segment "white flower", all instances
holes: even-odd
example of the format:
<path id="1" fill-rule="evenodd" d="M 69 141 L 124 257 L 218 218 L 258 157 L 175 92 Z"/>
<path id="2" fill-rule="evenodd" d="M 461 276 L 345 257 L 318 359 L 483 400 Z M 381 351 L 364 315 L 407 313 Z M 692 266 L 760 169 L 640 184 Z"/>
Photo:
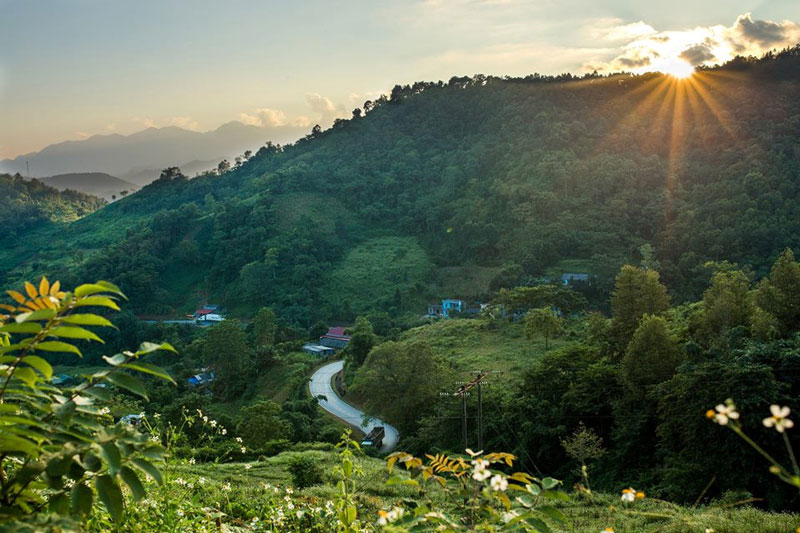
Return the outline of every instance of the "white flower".
<path id="1" fill-rule="evenodd" d="M 157 435 L 154 435 L 150 437 L 150 441 L 153 442 L 157 443 L 161 441 Z"/>
<path id="2" fill-rule="evenodd" d="M 209 423 L 212 428 L 216 427 L 217 425 L 217 421 L 215 420 L 211 420 Z"/>
<path id="3" fill-rule="evenodd" d="M 508 483 L 507 479 L 503 476 L 499 475 L 495 475 L 490 481 L 490 485 L 493 491 L 504 491 L 508 488 Z"/>
<path id="4" fill-rule="evenodd" d="M 226 483 L 222 485 L 222 490 L 226 491 L 230 491 L 231 490 L 231 486 L 230 483 Z"/>
<path id="5" fill-rule="evenodd" d="M 241 437 L 236 437 L 235 439 L 238 443 L 242 443 L 243 442 Z"/>
<path id="6" fill-rule="evenodd" d="M 161 417 L 160 413 L 154 413 L 153 416 L 155 419 L 159 419 Z"/>
<path id="7" fill-rule="evenodd" d="M 294 492 L 292 488 L 288 487 L 285 490 L 287 494 L 291 495 Z"/>
<path id="8" fill-rule="evenodd" d="M 394 507 L 389 511 L 380 510 L 379 513 L 378 525 L 384 526 L 397 520 L 403 516 L 404 510 L 398 507 Z"/>
<path id="9" fill-rule="evenodd" d="M 202 417 L 203 415 L 202 411 L 200 409 L 196 409 L 197 414 Z"/>
<path id="10" fill-rule="evenodd" d="M 196 461 L 194 457 L 193 457 L 189 459 L 188 463 L 191 465 L 197 464 L 196 463 Z"/>
<path id="11" fill-rule="evenodd" d="M 244 453 L 242 454 L 246 453 L 246 449 L 243 445 L 241 448 L 241 453 Z"/>
<path id="12" fill-rule="evenodd" d="M 250 464 L 245 464 L 244 466 L 245 470 L 250 470 L 252 467 L 252 465 Z"/>
<path id="13" fill-rule="evenodd" d="M 206 416 L 201 417 L 203 418 L 203 422 L 206 423 L 208 422 L 208 417 Z"/>
<path id="14" fill-rule="evenodd" d="M 736 410 L 735 406 L 732 400 L 728 399 L 725 404 L 720 404 L 716 406 L 716 410 L 708 410 L 706 414 L 707 418 L 711 419 L 716 423 L 723 426 L 728 424 L 730 420 L 738 420 L 740 415 Z"/>
<path id="15" fill-rule="evenodd" d="M 138 416 L 141 418 L 145 417 L 145 412 L 140 412 Z"/>
<path id="16" fill-rule="evenodd" d="M 204 484 L 206 480 L 205 478 L 201 476 L 198 480 L 198 484 L 203 485 L 205 485 Z"/>
<path id="17" fill-rule="evenodd" d="M 179 517 L 183 517 L 184 516 L 184 512 L 182 510 L 178 510 L 177 513 L 177 514 Z"/>
<path id="18" fill-rule="evenodd" d="M 99 414 L 101 415 L 105 415 L 110 414 L 110 410 L 108 407 L 104 407 L 99 410 Z"/>
<path id="19" fill-rule="evenodd" d="M 791 411 L 789 407 L 786 406 L 782 407 L 773 403 L 770 407 L 770 409 L 772 416 L 764 419 L 763 423 L 765 427 L 770 428 L 774 427 L 778 432 L 783 433 L 785 429 L 789 429 L 793 427 L 793 421 L 787 418 Z"/>
<path id="20" fill-rule="evenodd" d="M 221 433 L 222 435 L 226 435 L 227 433 L 227 429 L 223 428 L 222 427 Z"/>
<path id="21" fill-rule="evenodd" d="M 477 471 L 480 471 L 486 469 L 491 464 L 486 460 L 481 458 L 477 458 L 479 459 L 472 461 L 472 463 Z"/>
<path id="22" fill-rule="evenodd" d="M 643 499 L 645 496 L 644 492 L 638 491 L 631 487 L 630 488 L 624 489 L 622 491 L 621 499 L 623 502 L 630 503 L 634 502 L 637 499 Z"/>
<path id="23" fill-rule="evenodd" d="M 474 480 L 481 481 L 481 482 L 488 478 L 493 474 L 488 470 L 489 462 L 483 459 L 479 458 L 479 459 L 472 461 L 474 468 L 472 476 Z"/>

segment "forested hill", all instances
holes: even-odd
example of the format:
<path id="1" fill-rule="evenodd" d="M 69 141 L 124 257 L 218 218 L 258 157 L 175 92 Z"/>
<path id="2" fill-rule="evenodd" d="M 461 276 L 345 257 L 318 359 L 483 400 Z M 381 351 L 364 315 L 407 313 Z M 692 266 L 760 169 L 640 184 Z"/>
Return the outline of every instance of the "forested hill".
<path id="1" fill-rule="evenodd" d="M 72 190 L 60 191 L 37 180 L 26 180 L 20 175 L 13 176 L 6 174 L 0 174 L 0 242 L 7 242 L 15 239 L 24 240 L 25 234 L 35 228 L 55 222 L 69 222 L 77 219 L 102 207 L 107 202 L 97 197 Z"/>
<path id="2" fill-rule="evenodd" d="M 265 146 L 243 164 L 225 173 L 189 180 L 172 171 L 150 186 L 56 232 L 46 228 L 4 245 L 0 258 L 5 284 L 18 280 L 22 268 L 61 271 L 62 277 L 103 278 L 118 282 L 140 312 L 162 313 L 185 310 L 208 298 L 242 310 L 271 305 L 288 320 L 307 326 L 319 319 L 347 319 L 369 310 L 424 312 L 425 302 L 446 296 L 481 297 L 491 288 L 525 283 L 564 272 L 589 272 L 596 290 L 603 291 L 623 262 L 640 262 L 639 249 L 646 242 L 653 246 L 662 276 L 678 301 L 698 295 L 710 275 L 703 266 L 707 260 L 728 260 L 752 266 L 757 277 L 764 274 L 782 249 L 800 244 L 800 47 L 759 60 L 738 59 L 721 68 L 705 70 L 682 82 L 663 75 L 505 79 L 479 76 L 400 87 L 325 131 L 316 130 L 290 147 Z"/>

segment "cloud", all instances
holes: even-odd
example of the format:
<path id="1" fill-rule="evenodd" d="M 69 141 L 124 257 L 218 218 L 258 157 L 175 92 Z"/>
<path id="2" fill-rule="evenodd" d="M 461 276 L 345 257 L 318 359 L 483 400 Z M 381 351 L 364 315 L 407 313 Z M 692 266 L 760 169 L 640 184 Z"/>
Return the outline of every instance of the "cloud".
<path id="1" fill-rule="evenodd" d="M 177 117 L 172 117 L 167 121 L 168 125 L 176 126 L 184 129 L 197 131 L 199 128 L 199 123 L 195 120 L 190 117 L 186 116 L 175 116 Z"/>
<path id="2" fill-rule="evenodd" d="M 307 128 L 315 124 L 319 124 L 324 127 L 330 126 L 334 119 L 342 117 L 349 116 L 346 105 L 337 105 L 329 98 L 318 93 L 307 93 L 304 98 L 310 111 L 308 114 L 302 114 L 290 117 L 283 111 L 266 107 L 240 113 L 237 120 L 248 125 L 278 130 L 295 130 L 299 128 Z"/>
<path id="3" fill-rule="evenodd" d="M 628 42 L 632 40 L 657 33 L 653 27 L 643 21 L 627 23 L 622 19 L 614 17 L 605 17 L 588 20 L 583 26 L 580 33 L 587 35 L 593 40 L 598 40 L 612 42 Z"/>
<path id="4" fill-rule="evenodd" d="M 331 122 L 336 118 L 348 116 L 344 106 L 340 105 L 335 105 L 331 99 L 317 93 L 308 93 L 305 97 L 308 105 L 312 112 L 317 114 L 321 123 L 326 124 Z"/>
<path id="5" fill-rule="evenodd" d="M 241 113 L 239 117 L 239 121 L 245 124 L 257 126 L 261 127 L 276 128 L 287 124 L 287 119 L 286 114 L 282 111 L 269 108 L 257 108 L 253 114 Z"/>
<path id="6" fill-rule="evenodd" d="M 723 63 L 738 55 L 750 55 L 759 56 L 774 48 L 792 46 L 800 40 L 800 25 L 788 20 L 780 22 L 753 19 L 751 13 L 744 13 L 738 17 L 731 26 L 718 25 L 697 27 L 688 29 L 647 32 L 641 25 L 640 34 L 622 42 L 614 56 L 604 61 L 584 62 L 584 69 L 605 72 L 623 71 L 644 72 L 649 70 L 670 72 L 681 65 L 704 66 Z M 621 24 L 617 27 L 604 28 L 603 35 L 616 37 L 631 31 L 632 24 Z"/>
<path id="7" fill-rule="evenodd" d="M 716 55 L 712 52 L 711 47 L 708 43 L 701 43 L 689 47 L 681 52 L 679 57 L 695 67 L 716 59 Z"/>
<path id="8" fill-rule="evenodd" d="M 145 128 L 149 128 L 158 127 L 156 123 L 153 119 L 147 117 L 143 118 L 141 117 L 137 117 L 133 119 L 133 123 L 134 122 L 142 124 Z"/>
<path id="9" fill-rule="evenodd" d="M 786 34 L 790 27 L 793 23 L 786 21 L 782 23 L 760 20 L 753 20 L 749 12 L 738 17 L 734 27 L 743 37 L 756 42 L 763 46 L 770 46 L 782 43 L 786 38 Z"/>

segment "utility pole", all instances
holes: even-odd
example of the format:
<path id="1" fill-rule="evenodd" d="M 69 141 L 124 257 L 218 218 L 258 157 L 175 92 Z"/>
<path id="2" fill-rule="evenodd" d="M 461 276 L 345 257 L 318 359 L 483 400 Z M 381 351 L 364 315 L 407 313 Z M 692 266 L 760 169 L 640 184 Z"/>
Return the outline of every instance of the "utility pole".
<path id="1" fill-rule="evenodd" d="M 483 451 L 483 424 L 482 401 L 482 380 L 479 380 L 477 385 L 478 401 L 478 449 Z"/>
<path id="2" fill-rule="evenodd" d="M 479 409 L 479 419 L 478 423 L 479 431 L 479 449 L 482 449 L 482 409 L 480 389 L 480 384 L 485 374 L 481 372 L 471 381 L 459 387 L 455 394 L 461 396 L 462 404 L 462 432 L 464 443 L 464 448 L 468 449 L 467 413 L 466 404 L 466 397 L 469 390 L 477 385 L 478 387 Z"/>
<path id="3" fill-rule="evenodd" d="M 465 451 L 468 447 L 468 439 L 467 416 L 466 395 L 466 391 L 463 386 L 459 389 L 463 391 L 461 392 L 462 410 L 462 433 L 464 444 Z"/>

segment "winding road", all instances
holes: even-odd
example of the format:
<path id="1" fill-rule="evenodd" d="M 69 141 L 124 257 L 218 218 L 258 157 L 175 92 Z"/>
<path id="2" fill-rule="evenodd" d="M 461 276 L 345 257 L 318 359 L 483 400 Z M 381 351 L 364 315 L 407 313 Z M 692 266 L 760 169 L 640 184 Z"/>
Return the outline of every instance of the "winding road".
<path id="1" fill-rule="evenodd" d="M 337 395 L 332 386 L 332 377 L 343 369 L 344 361 L 339 360 L 322 366 L 313 374 L 309 383 L 309 389 L 312 396 L 317 398 L 321 395 L 327 399 L 319 399 L 319 405 L 325 410 L 340 419 L 353 426 L 358 427 L 367 435 L 375 426 L 384 426 L 385 434 L 380 452 L 390 452 L 396 447 L 399 439 L 398 431 L 393 427 L 375 418 L 371 418 L 367 424 L 363 422 L 364 413 L 358 409 L 346 403 Z"/>

